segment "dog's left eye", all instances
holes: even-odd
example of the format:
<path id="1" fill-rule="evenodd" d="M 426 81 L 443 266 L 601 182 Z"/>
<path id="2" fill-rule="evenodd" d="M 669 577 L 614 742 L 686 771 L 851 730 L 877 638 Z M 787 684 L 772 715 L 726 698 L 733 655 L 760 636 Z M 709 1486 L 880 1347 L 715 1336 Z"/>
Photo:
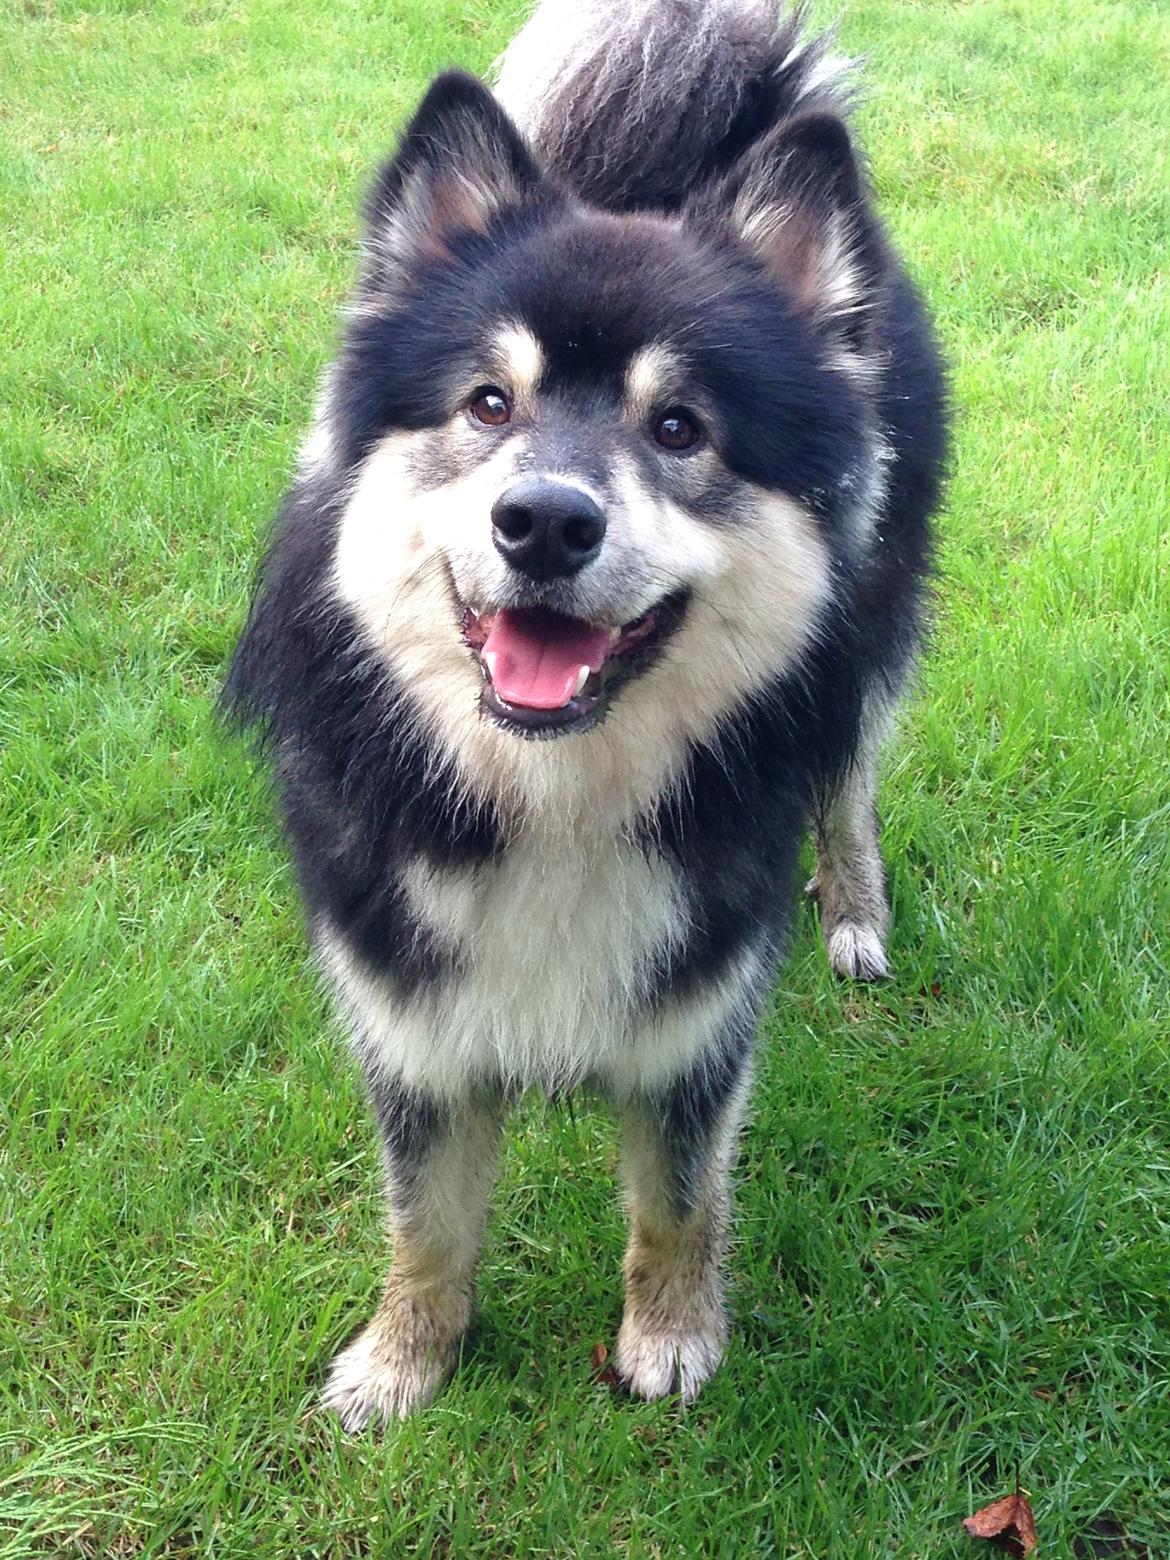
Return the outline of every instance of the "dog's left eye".
<path id="1" fill-rule="evenodd" d="M 503 391 L 493 386 L 486 386 L 477 391 L 469 406 L 470 415 L 477 421 L 488 426 L 502 426 L 509 422 L 511 414 L 510 402 Z"/>
<path id="2" fill-rule="evenodd" d="M 653 433 L 655 440 L 661 447 L 670 451 L 683 451 L 695 445 L 701 437 L 701 429 L 689 412 L 679 406 L 667 410 L 655 423 Z"/>

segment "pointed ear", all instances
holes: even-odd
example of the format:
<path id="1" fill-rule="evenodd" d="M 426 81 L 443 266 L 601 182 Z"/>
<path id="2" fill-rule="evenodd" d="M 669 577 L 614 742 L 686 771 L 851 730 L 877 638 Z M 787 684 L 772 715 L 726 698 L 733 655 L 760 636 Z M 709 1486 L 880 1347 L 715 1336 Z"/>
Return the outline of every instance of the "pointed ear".
<path id="1" fill-rule="evenodd" d="M 886 267 L 885 248 L 878 225 L 868 208 L 862 176 L 845 123 L 831 112 L 811 111 L 786 121 L 750 149 L 729 176 L 722 200 L 735 236 L 765 267 L 804 312 L 855 350 L 865 346 Z"/>
<path id="2" fill-rule="evenodd" d="M 450 255 L 449 240 L 460 232 L 484 232 L 499 209 L 535 198 L 545 188 L 539 169 L 526 144 L 490 91 L 474 77 L 457 71 L 438 76 L 428 90 L 405 133 L 395 156 L 382 168 L 366 200 L 364 289 L 398 285 L 419 264 L 442 261 Z"/>

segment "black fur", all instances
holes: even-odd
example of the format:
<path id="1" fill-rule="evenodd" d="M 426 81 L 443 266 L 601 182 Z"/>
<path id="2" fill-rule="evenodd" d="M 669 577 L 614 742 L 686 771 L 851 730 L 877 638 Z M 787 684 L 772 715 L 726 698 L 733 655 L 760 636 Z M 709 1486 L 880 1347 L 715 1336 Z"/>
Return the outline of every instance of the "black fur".
<path id="1" fill-rule="evenodd" d="M 392 867 L 406 855 L 424 854 L 445 865 L 487 860 L 499 847 L 500 835 L 491 805 L 464 793 L 456 782 L 452 761 L 419 741 L 408 694 L 362 645 L 353 623 L 331 599 L 325 584 L 336 524 L 335 499 L 311 481 L 296 486 L 279 517 L 278 544 L 269 551 L 248 624 L 232 662 L 223 697 L 234 718 L 255 726 L 272 755 L 284 819 L 310 921 L 328 914 L 373 966 L 392 969 L 405 994 L 450 972 L 451 959 L 434 945 L 407 907 Z"/>
<path id="2" fill-rule="evenodd" d="M 713 525 L 732 524 L 736 478 L 797 498 L 816 518 L 833 556 L 834 596 L 817 638 L 799 664 L 727 716 L 713 739 L 690 753 L 685 776 L 639 822 L 643 849 L 673 861 L 690 895 L 689 938 L 651 973 L 648 1001 L 659 1003 L 718 975 L 749 942 L 780 950 L 797 850 L 810 810 L 852 762 L 867 701 L 898 689 L 919 635 L 930 528 L 945 460 L 945 398 L 940 364 L 920 301 L 883 237 L 835 97 L 800 90 L 811 56 L 788 64 L 794 35 L 783 31 L 747 74 L 720 77 L 724 97 L 685 103 L 670 152 L 624 120 L 620 93 L 606 122 L 586 130 L 547 173 L 483 86 L 456 73 L 436 81 L 367 201 L 366 263 L 332 383 L 329 464 L 299 480 L 285 505 L 224 693 L 229 709 L 267 734 L 309 916 L 329 920 L 371 968 L 390 974 L 404 996 L 458 977 L 458 958 L 417 923 L 400 889 L 400 864 L 422 857 L 436 867 L 492 862 L 507 846 L 493 803 L 458 781 L 454 759 L 424 735 L 409 691 L 368 646 L 328 583 L 347 477 L 387 431 L 441 429 L 456 412 L 481 339 L 501 320 L 526 325 L 544 349 L 546 419 L 534 436 L 537 463 L 555 470 L 570 459 L 600 487 L 615 440 Z M 614 431 L 623 370 L 639 346 L 668 340 L 696 384 L 725 468 L 725 479 L 696 491 L 682 462 L 666 473 L 640 437 Z M 747 189 L 798 211 L 784 242 L 816 245 L 838 216 L 848 224 L 860 297 L 841 323 L 821 320 L 764 254 L 737 241 L 730 215 Z M 862 559 L 851 530 L 878 431 L 889 446 L 888 485 Z M 606 212 L 681 211 L 684 221 L 665 251 L 660 227 L 591 215 L 580 199 Z M 857 355 L 858 375 L 843 374 L 830 351 L 843 345 Z M 462 178 L 453 209 L 447 183 L 453 158 Z M 434 482 L 448 479 L 436 442 Z M 679 1105 L 679 1135 L 696 1111 Z"/>
<path id="3" fill-rule="evenodd" d="M 554 114 L 562 123 L 553 127 L 555 168 L 570 188 L 589 203 L 622 212 L 680 210 L 699 186 L 719 180 L 773 127 L 803 111 L 824 105 L 838 110 L 848 105 L 848 93 L 837 84 L 810 87 L 829 41 L 807 35 L 805 7 L 796 6 L 772 28 L 755 34 L 741 27 L 739 37 L 708 30 L 702 49 L 695 50 L 695 26 L 707 0 L 677 6 L 647 59 L 643 38 L 630 40 L 618 22 L 618 35 L 575 77 L 566 101 L 548 105 L 542 130 Z M 641 45 L 621 69 L 612 56 L 631 40 Z"/>
<path id="4" fill-rule="evenodd" d="M 410 1203 L 416 1181 L 423 1169 L 427 1152 L 438 1139 L 445 1126 L 444 1114 L 440 1106 L 423 1094 L 409 1088 L 399 1080 L 372 1073 L 369 1079 L 370 1094 L 397 1206 L 401 1209 Z"/>
<path id="5" fill-rule="evenodd" d="M 947 396 L 923 303 L 887 242 L 846 123 L 847 99 L 823 67 L 823 44 L 797 45 L 800 17 L 761 35 L 761 12 L 693 0 L 647 6 L 652 73 L 639 77 L 640 49 L 588 51 L 529 123 L 530 147 L 491 94 L 472 77 L 440 76 L 366 202 L 365 260 L 310 454 L 282 510 L 223 696 L 238 723 L 258 729 L 270 755 L 308 916 L 362 1054 L 390 1171 L 400 1270 L 375 1321 L 373 1351 L 346 1350 L 331 1381 L 330 1399 L 350 1426 L 424 1399 L 425 1375 L 413 1353 L 465 1325 L 468 1231 L 425 1230 L 427 1289 L 411 1290 L 410 1242 L 420 1236 L 401 1215 L 422 1189 L 437 1135 L 454 1130 L 461 1103 L 495 1090 L 502 1103 L 531 1082 L 556 1090 L 589 1078 L 611 1086 L 665 1165 L 669 1212 L 699 1313 L 645 1249 L 627 1268 L 635 1294 L 624 1367 L 644 1395 L 660 1394 L 653 1337 L 668 1358 L 687 1345 L 692 1392 L 721 1348 L 717 1269 L 726 1190 L 707 1185 L 713 1139 L 732 1130 L 754 1027 L 774 960 L 781 954 L 799 846 L 865 752 L 874 710 L 893 702 L 921 635 L 935 510 L 946 460 Z M 552 714 L 576 750 L 596 763 L 635 678 L 664 681 L 692 607 L 712 608 L 695 628 L 701 654 L 735 657 L 736 638 L 703 627 L 724 618 L 695 558 L 753 566 L 733 544 L 747 514 L 812 580 L 828 562 L 829 597 L 804 646 L 708 724 L 638 817 L 604 823 L 596 857 L 562 833 L 578 919 L 564 939 L 540 828 L 522 810 L 506 767 L 537 749 L 476 719 L 480 672 L 492 681 L 484 623 L 550 610 L 615 628 L 611 661 Z M 508 580 L 483 617 L 475 579 L 457 589 L 458 552 L 481 546 L 492 562 L 489 502 L 453 517 L 506 434 L 475 426 L 491 344 L 517 326 L 536 340 L 542 377 L 516 397 L 522 470 L 577 480 L 608 504 L 634 474 L 649 496 L 598 607 L 569 582 Z M 597 1034 L 585 953 L 599 919 L 655 894 L 637 964 L 613 973 L 616 1036 Z M 696 454 L 664 455 L 654 418 L 626 384 L 631 361 L 646 346 L 685 384 Z M 632 552 L 651 554 L 645 516 L 674 516 L 690 550 L 664 551 L 649 614 Z M 387 545 L 392 558 L 372 593 L 337 581 L 338 540 L 354 538 L 359 569 Z M 549 1012 L 528 944 L 570 956 Z M 635 44 L 642 21 L 617 10 L 602 27 Z M 416 615 L 393 619 L 400 593 L 433 585 Z M 445 515 L 442 544 L 423 538 L 419 513 Z M 571 765 L 522 772 L 581 787 Z M 421 691 L 397 668 L 426 651 Z M 695 1236 L 691 1217 L 710 1191 L 711 1228 Z M 364 504 L 347 509 L 362 472 L 374 473 Z M 486 1177 L 467 1169 L 469 1199 L 486 1197 Z M 499 1034 L 516 1020 L 515 1067 Z M 447 725 L 443 699 L 467 698 Z"/>
<path id="6" fill-rule="evenodd" d="M 669 1204 L 672 1216 L 682 1224 L 696 1211 L 701 1201 L 703 1172 L 709 1163 L 714 1136 L 749 1065 L 754 1031 L 754 1014 L 716 1036 L 703 1056 L 664 1090 L 645 1101 L 649 1124 L 659 1140 L 667 1171 Z"/>

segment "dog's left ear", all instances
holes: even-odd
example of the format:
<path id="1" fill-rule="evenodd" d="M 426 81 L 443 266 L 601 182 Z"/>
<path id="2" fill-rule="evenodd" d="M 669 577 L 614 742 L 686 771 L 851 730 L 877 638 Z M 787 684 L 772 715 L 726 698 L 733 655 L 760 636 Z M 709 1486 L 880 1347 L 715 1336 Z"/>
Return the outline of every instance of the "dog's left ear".
<path id="1" fill-rule="evenodd" d="M 886 267 L 885 247 L 878 225 L 868 208 L 862 174 L 845 123 L 832 112 L 811 111 L 784 122 L 748 150 L 718 192 L 723 216 L 733 233 L 815 323 L 842 338 L 851 348 L 862 349 L 869 337 Z"/>
<path id="2" fill-rule="evenodd" d="M 366 201 L 364 290 L 401 284 L 416 268 L 448 258 L 450 241 L 461 232 L 484 232 L 501 209 L 535 198 L 547 189 L 529 148 L 491 92 L 475 76 L 450 71 L 435 78 L 410 123 L 395 154 L 380 171 Z"/>

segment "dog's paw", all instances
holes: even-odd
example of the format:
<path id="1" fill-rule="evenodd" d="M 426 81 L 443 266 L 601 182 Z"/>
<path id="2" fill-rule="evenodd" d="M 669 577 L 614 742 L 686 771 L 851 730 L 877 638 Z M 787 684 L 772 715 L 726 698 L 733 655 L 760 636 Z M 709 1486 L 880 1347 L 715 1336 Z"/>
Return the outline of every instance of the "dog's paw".
<path id="1" fill-rule="evenodd" d="M 649 1331 L 628 1317 L 622 1322 L 615 1353 L 615 1366 L 618 1375 L 631 1394 L 651 1401 L 678 1394 L 684 1403 L 691 1403 L 720 1363 L 727 1339 L 726 1323 L 721 1316 L 704 1325 L 670 1331 Z"/>
<path id="2" fill-rule="evenodd" d="M 857 921 L 843 920 L 825 929 L 825 939 L 830 965 L 837 975 L 851 980 L 874 981 L 886 978 L 890 972 L 882 936 L 874 926 Z"/>
<path id="3" fill-rule="evenodd" d="M 428 1328 L 411 1327 L 409 1319 L 398 1316 L 388 1319 L 380 1314 L 333 1359 L 322 1398 L 323 1406 L 334 1411 L 347 1431 L 360 1431 L 371 1423 L 383 1427 L 429 1405 L 450 1375 L 456 1362 L 458 1339 L 446 1344 L 439 1343 Z"/>

